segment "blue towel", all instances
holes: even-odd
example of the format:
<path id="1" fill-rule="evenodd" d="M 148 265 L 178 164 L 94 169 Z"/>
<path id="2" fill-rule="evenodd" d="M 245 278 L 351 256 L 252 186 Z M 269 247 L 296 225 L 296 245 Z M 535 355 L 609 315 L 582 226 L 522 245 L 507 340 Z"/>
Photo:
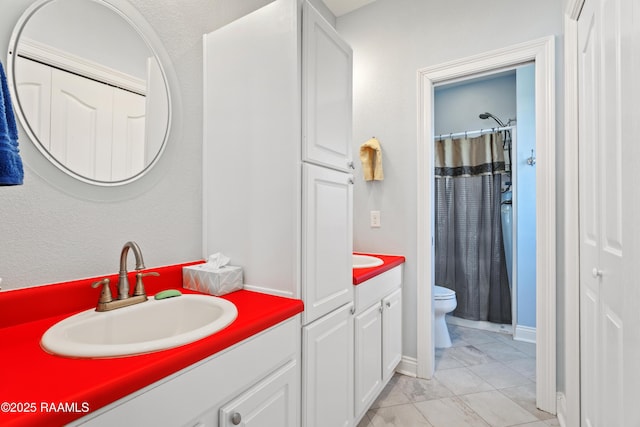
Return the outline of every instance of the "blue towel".
<path id="1" fill-rule="evenodd" d="M 0 63 L 0 185 L 4 186 L 9 185 L 22 185 L 24 175 L 22 161 L 19 154 L 18 143 L 18 135 L 14 111 L 12 105 L 6 77 L 2 63 Z"/>

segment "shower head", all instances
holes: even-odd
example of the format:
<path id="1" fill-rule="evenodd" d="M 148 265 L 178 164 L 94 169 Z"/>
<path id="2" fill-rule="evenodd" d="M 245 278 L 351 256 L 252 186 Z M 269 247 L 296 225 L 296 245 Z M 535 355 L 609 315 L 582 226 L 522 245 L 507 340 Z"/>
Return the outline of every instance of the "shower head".
<path id="1" fill-rule="evenodd" d="M 479 118 L 482 119 L 486 119 L 491 118 L 495 120 L 501 127 L 505 127 L 506 125 L 494 115 L 488 112 L 483 113 L 479 114 Z"/>

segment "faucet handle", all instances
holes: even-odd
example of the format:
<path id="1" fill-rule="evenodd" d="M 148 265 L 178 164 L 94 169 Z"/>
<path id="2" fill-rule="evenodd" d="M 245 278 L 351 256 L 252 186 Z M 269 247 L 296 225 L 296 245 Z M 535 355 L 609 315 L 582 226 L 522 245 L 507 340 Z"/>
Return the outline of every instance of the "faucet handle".
<path id="1" fill-rule="evenodd" d="M 142 280 L 143 277 L 152 276 L 160 276 L 160 274 L 156 272 L 153 272 L 143 273 L 140 271 L 136 273 L 136 283 L 132 297 L 133 296 L 146 296 L 146 293 Z"/>
<path id="2" fill-rule="evenodd" d="M 110 284 L 110 280 L 108 278 L 104 278 L 104 279 L 97 281 L 92 284 L 92 288 L 96 288 L 102 284 L 102 289 L 98 303 L 107 303 L 113 301 L 111 292 L 109 284 Z"/>

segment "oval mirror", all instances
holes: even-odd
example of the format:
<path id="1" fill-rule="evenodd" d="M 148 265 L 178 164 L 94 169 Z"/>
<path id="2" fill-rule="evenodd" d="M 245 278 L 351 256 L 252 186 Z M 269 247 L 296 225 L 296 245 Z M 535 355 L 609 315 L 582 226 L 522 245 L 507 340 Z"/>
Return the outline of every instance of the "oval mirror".
<path id="1" fill-rule="evenodd" d="M 158 160 L 166 143 L 171 115 L 167 80 L 161 64 L 151 45 L 139 28 L 123 12 L 107 1 L 95 0 L 38 0 L 23 14 L 13 33 L 9 48 L 8 72 L 16 105 L 16 114 L 35 145 L 56 166 L 76 178 L 89 183 L 106 186 L 126 184 L 144 175 Z"/>

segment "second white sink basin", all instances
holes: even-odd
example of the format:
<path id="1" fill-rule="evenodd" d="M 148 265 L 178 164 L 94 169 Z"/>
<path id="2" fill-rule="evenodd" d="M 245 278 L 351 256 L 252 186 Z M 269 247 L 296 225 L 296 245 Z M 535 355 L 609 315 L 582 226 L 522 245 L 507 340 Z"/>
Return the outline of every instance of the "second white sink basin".
<path id="1" fill-rule="evenodd" d="M 385 262 L 381 259 L 373 256 L 365 255 L 353 254 L 353 268 L 369 268 L 379 266 Z"/>
<path id="2" fill-rule="evenodd" d="M 57 323 L 47 330 L 41 340 L 42 347 L 48 352 L 59 355 L 81 358 L 93 358 L 127 356 L 163 350 L 186 344 L 208 336 L 224 328 L 234 321 L 237 316 L 237 309 L 233 303 L 221 298 L 205 295 L 184 294 L 180 296 L 158 300 L 151 298 L 145 302 L 105 312 L 97 312 L 93 309 L 85 311 L 69 317 Z"/>

